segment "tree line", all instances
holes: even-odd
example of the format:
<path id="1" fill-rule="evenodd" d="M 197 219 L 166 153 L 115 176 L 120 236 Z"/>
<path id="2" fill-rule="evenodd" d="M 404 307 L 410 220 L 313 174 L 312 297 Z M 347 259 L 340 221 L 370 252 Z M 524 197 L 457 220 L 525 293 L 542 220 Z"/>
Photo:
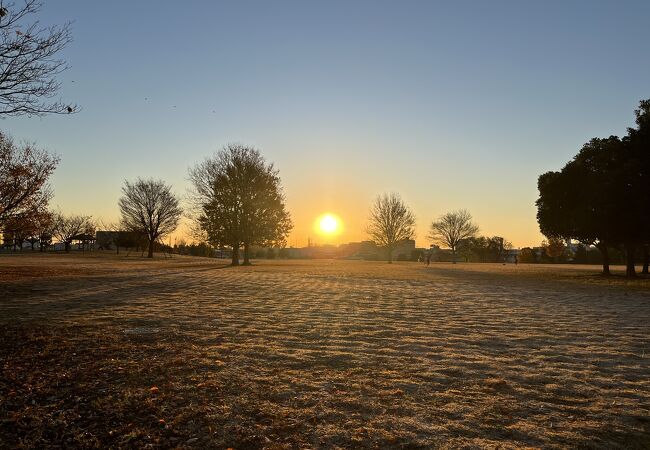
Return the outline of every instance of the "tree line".
<path id="1" fill-rule="evenodd" d="M 18 145 L 5 134 L 0 133 L 0 226 L 5 242 L 15 246 L 21 246 L 28 241 L 33 248 L 37 242 L 41 251 L 45 250 L 55 237 L 64 244 L 68 251 L 74 238 L 82 234 L 94 234 L 94 224 L 89 216 L 69 215 L 49 210 L 49 203 L 53 193 L 48 181 L 59 162 L 59 157 L 37 148 L 32 144 Z"/>
<path id="2" fill-rule="evenodd" d="M 238 265 L 241 251 L 244 265 L 250 264 L 252 246 L 283 246 L 292 227 L 291 219 L 286 207 L 279 174 L 272 164 L 267 163 L 257 149 L 239 144 L 230 144 L 188 171 L 193 186 L 190 192 L 190 207 L 186 213 L 193 223 L 192 231 L 198 240 L 217 248 L 230 247 L 233 265 Z M 0 135 L 0 226 L 5 238 L 22 248 L 24 242 L 38 243 L 42 252 L 47 248 L 55 237 L 65 244 L 65 250 L 69 252 L 71 243 L 82 236 L 95 233 L 96 225 L 90 216 L 68 215 L 48 210 L 48 203 L 53 195 L 47 181 L 60 159 L 44 151 L 36 150 L 31 146 L 18 147 L 9 139 Z M 151 178 L 138 178 L 132 181 L 125 180 L 119 201 L 120 219 L 118 223 L 108 226 L 113 242 L 118 248 L 128 240 L 146 240 L 148 258 L 152 258 L 156 247 L 161 240 L 176 230 L 184 213 L 180 199 L 164 181 Z"/>
<path id="3" fill-rule="evenodd" d="M 189 208 L 182 210 L 180 197 L 174 193 L 171 186 L 161 180 L 140 178 L 124 183 L 119 201 L 120 219 L 116 224 L 105 226 L 119 252 L 120 245 L 136 245 L 146 240 L 147 256 L 152 259 L 156 247 L 167 236 L 176 230 L 184 213 L 191 219 L 193 238 L 213 248 L 229 248 L 232 265 L 238 265 L 242 255 L 244 265 L 250 264 L 252 248 L 258 246 L 283 247 L 292 228 L 291 217 L 286 208 L 279 172 L 263 158 L 259 150 L 239 144 L 229 144 L 215 154 L 189 169 L 191 183 Z M 14 176 L 0 180 L 1 209 L 0 220 L 4 234 L 21 247 L 24 242 L 38 243 L 42 252 L 57 238 L 69 252 L 72 241 L 94 234 L 96 225 L 90 216 L 64 214 L 50 211 L 47 206 L 53 192 L 46 181 L 60 159 L 32 146 L 18 147 L 7 137 L 0 140 L 0 161 L 6 161 L 11 168 L 1 173 Z M 477 237 L 478 227 L 465 209 L 444 214 L 430 224 L 430 241 L 449 247 L 455 260 L 460 245 L 465 255 L 473 251 L 483 262 L 499 259 L 509 244 L 501 237 Z M 415 215 L 397 193 L 379 195 L 371 208 L 367 233 L 378 246 L 385 249 L 388 262 L 392 262 L 394 250 L 402 241 L 413 238 L 415 233 Z"/>
<path id="4" fill-rule="evenodd" d="M 610 253 L 612 248 L 622 248 L 626 258 L 626 275 L 633 278 L 636 274 L 635 264 L 641 254 L 643 261 L 643 273 L 648 273 L 650 256 L 650 100 L 642 100 L 635 112 L 637 126 L 628 128 L 627 135 L 621 138 L 613 135 L 606 138 L 594 138 L 584 144 L 579 153 L 559 171 L 552 171 L 542 174 L 538 180 L 539 197 L 537 201 L 537 217 L 542 233 L 550 238 L 571 239 L 598 248 L 602 254 L 603 274 L 610 274 Z"/>
<path id="5" fill-rule="evenodd" d="M 460 209 L 443 214 L 431 222 L 427 238 L 431 243 L 445 246 L 450 249 L 454 264 L 459 254 L 467 260 L 476 260 L 482 262 L 503 262 L 512 245 L 501 236 L 479 236 L 479 227 L 474 222 L 470 212 L 464 209 Z M 367 229 L 367 233 L 372 240 L 385 250 L 387 262 L 392 264 L 394 251 L 402 241 L 414 239 L 416 222 L 415 215 L 398 193 L 388 193 L 377 196 L 370 208 Z"/>
<path id="6" fill-rule="evenodd" d="M 192 223 L 192 232 L 196 240 L 216 248 L 229 247 L 231 255 L 231 265 L 239 265 L 241 255 L 245 266 L 250 264 L 252 247 L 258 245 L 283 246 L 286 242 L 286 238 L 292 227 L 291 219 L 286 207 L 279 174 L 272 164 L 266 162 L 259 150 L 233 142 L 189 170 L 189 176 L 192 186 L 189 193 L 190 205 L 186 212 Z M 148 243 L 148 257 L 152 258 L 155 243 L 175 230 L 183 214 L 179 197 L 173 194 L 170 186 L 159 180 L 139 179 L 134 182 L 125 182 L 119 202 L 122 229 L 146 236 Z"/>

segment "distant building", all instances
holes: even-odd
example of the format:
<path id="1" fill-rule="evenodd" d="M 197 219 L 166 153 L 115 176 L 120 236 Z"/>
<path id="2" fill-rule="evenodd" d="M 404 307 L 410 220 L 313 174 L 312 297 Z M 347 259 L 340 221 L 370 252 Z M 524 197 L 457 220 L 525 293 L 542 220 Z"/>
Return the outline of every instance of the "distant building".
<path id="1" fill-rule="evenodd" d="M 137 248 L 146 245 L 147 241 L 147 237 L 142 233 L 127 231 L 97 231 L 95 236 L 96 248 L 100 250 L 113 250 L 119 248 Z"/>

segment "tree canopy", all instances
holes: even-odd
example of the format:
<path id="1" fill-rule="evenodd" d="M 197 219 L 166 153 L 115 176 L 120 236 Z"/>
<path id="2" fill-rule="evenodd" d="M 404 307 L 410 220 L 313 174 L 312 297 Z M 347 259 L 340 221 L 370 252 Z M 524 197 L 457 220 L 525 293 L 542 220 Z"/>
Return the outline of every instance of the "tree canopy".
<path id="1" fill-rule="evenodd" d="M 244 253 L 244 264 L 250 264 L 250 249 L 252 245 L 275 246 L 284 245 L 288 234 L 293 227 L 290 215 L 286 209 L 279 173 L 272 164 L 267 163 L 257 149 L 239 144 L 228 144 L 223 149 L 190 170 L 190 176 L 193 186 L 191 194 L 194 208 L 194 219 L 199 235 L 214 247 L 229 246 L 232 250 L 232 265 L 239 265 L 239 250 L 243 245 Z"/>
<path id="2" fill-rule="evenodd" d="M 43 150 L 37 149 L 33 144 L 26 144 L 18 146 L 8 137 L 0 132 L 0 227 L 2 222 L 10 218 L 22 217 L 45 211 L 52 194 L 48 184 L 49 178 L 59 162 L 59 158 Z"/>
<path id="3" fill-rule="evenodd" d="M 500 236 L 493 236 L 491 237 L 483 236 L 467 238 L 459 243 L 457 250 L 465 257 L 467 261 L 489 262 L 501 262 L 505 261 L 508 251 L 512 248 L 512 244 L 504 238 Z"/>
<path id="4" fill-rule="evenodd" d="M 66 252 L 69 252 L 71 244 L 79 235 L 94 234 L 95 232 L 95 226 L 90 216 L 78 215 L 74 214 L 66 215 L 60 212 L 54 213 L 53 224 L 53 233 L 59 240 L 59 241 L 64 243 Z"/>
<path id="5" fill-rule="evenodd" d="M 625 247 L 628 259 L 627 274 L 633 276 L 635 272 L 634 263 L 636 247 L 650 243 L 650 141 L 648 137 L 650 133 L 650 101 L 644 100 L 636 112 L 637 128 L 628 128 L 628 135 L 622 139 L 616 136 L 592 139 L 584 145 L 578 154 L 559 171 L 552 171 L 541 175 L 538 180 L 539 197 L 537 201 L 537 217 L 542 233 L 548 237 L 578 240 L 585 244 L 597 246 L 603 254 L 603 273 L 609 273 L 608 247 L 621 245 Z"/>

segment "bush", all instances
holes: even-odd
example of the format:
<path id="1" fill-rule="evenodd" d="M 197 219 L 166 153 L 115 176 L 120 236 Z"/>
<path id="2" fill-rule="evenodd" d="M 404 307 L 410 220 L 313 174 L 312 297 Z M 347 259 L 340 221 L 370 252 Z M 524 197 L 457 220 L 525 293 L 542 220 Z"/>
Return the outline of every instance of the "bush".
<path id="1" fill-rule="evenodd" d="M 521 249 L 518 259 L 520 263 L 537 263 L 537 257 L 533 249 L 529 247 L 525 247 Z"/>

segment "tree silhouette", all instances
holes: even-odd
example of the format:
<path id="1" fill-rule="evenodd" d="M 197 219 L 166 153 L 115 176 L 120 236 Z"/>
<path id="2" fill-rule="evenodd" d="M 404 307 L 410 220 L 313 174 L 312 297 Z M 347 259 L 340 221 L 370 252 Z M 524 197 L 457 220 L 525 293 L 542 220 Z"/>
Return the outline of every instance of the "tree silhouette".
<path id="1" fill-rule="evenodd" d="M 60 242 L 63 242 L 65 247 L 65 251 L 69 252 L 72 241 L 78 236 L 82 234 L 94 234 L 94 225 L 90 216 L 76 215 L 65 215 L 60 212 L 54 214 L 53 225 L 53 230 L 54 236 L 58 238 Z"/>
<path id="2" fill-rule="evenodd" d="M 541 232 L 549 238 L 574 239 L 587 245 L 595 245 L 603 254 L 603 274 L 609 274 L 609 247 L 623 243 L 626 238 L 625 224 L 631 220 L 629 206 L 622 200 L 630 197 L 629 189 L 626 185 L 623 161 L 630 156 L 625 143 L 615 136 L 603 139 L 593 139 L 584 145 L 578 154 L 558 172 L 548 172 L 540 176 L 538 181 L 539 197 L 537 201 L 537 217 Z"/>
<path id="3" fill-rule="evenodd" d="M 370 210 L 369 221 L 367 232 L 373 241 L 378 245 L 386 249 L 388 263 L 392 263 L 393 251 L 400 242 L 413 238 L 415 234 L 415 216 L 409 208 L 397 193 L 390 193 L 381 195 L 377 197 Z"/>
<path id="4" fill-rule="evenodd" d="M 172 192 L 170 186 L 159 180 L 138 178 L 134 183 L 126 181 L 122 189 L 123 194 L 119 201 L 122 224 L 126 230 L 146 235 L 148 239 L 148 258 L 153 258 L 153 252 L 155 243 L 158 239 L 171 233 L 177 228 L 182 212 L 178 199 Z"/>
<path id="5" fill-rule="evenodd" d="M 30 242 L 32 251 L 37 241 L 40 245 L 40 251 L 44 251 L 51 241 L 53 233 L 53 216 L 51 212 L 47 210 L 41 210 L 39 209 L 25 214 L 12 216 L 5 221 L 2 229 L 4 233 L 12 235 L 15 241 L 19 241 L 20 244 L 25 241 Z"/>
<path id="6" fill-rule="evenodd" d="M 52 194 L 47 182 L 59 162 L 59 158 L 35 147 L 29 143 L 19 147 L 7 136 L 0 132 L 0 228 L 5 220 L 14 217 L 22 217 L 39 212 L 45 211 Z"/>
<path id="7" fill-rule="evenodd" d="M 609 275 L 609 262 L 608 247 L 620 245 L 624 246 L 626 258 L 626 276 L 636 276 L 635 261 L 638 249 L 642 247 L 644 258 L 644 273 L 648 272 L 650 257 L 647 247 L 650 243 L 650 100 L 642 100 L 635 111 L 637 127 L 628 129 L 628 134 L 622 140 L 615 136 L 604 139 L 593 139 L 583 146 L 578 155 L 559 172 L 549 172 L 540 176 L 538 182 L 540 196 L 536 203 L 538 208 L 537 216 L 541 231 L 548 236 L 576 239 L 582 243 L 596 245 L 603 254 L 603 272 Z"/>
<path id="8" fill-rule="evenodd" d="M 51 243 L 54 232 L 54 214 L 48 210 L 45 210 L 31 216 L 31 221 L 33 228 L 33 238 L 35 238 L 39 244 L 39 251 L 44 252 Z"/>
<path id="9" fill-rule="evenodd" d="M 55 78 L 68 67 L 66 63 L 57 56 L 71 41 L 70 25 L 43 27 L 37 21 L 25 23 L 26 19 L 40 10 L 42 3 L 35 0 L 26 0 L 18 8 L 13 4 L 5 6 L 0 3 L 0 115 L 35 115 L 71 113 L 77 111 L 77 106 L 51 100 L 60 89 L 60 84 Z"/>
<path id="10" fill-rule="evenodd" d="M 561 238 L 553 237 L 549 237 L 547 241 L 543 241 L 541 245 L 544 249 L 547 255 L 552 259 L 554 263 L 558 262 L 558 258 L 563 255 L 566 249 L 566 246 L 564 242 Z"/>
<path id="11" fill-rule="evenodd" d="M 293 225 L 286 207 L 279 174 L 272 164 L 267 164 L 258 150 L 238 144 L 228 144 L 223 149 L 190 170 L 190 179 L 193 185 L 191 196 L 194 209 L 193 214 L 197 230 L 203 238 L 216 247 L 230 246 L 232 250 L 232 265 L 239 265 L 239 252 L 242 245 L 244 252 L 244 265 L 250 264 L 250 250 L 252 245 L 271 246 L 282 246 Z"/>
<path id="12" fill-rule="evenodd" d="M 627 140 L 634 159 L 633 163 L 628 166 L 631 172 L 631 177 L 634 181 L 636 186 L 635 195 L 636 202 L 633 212 L 636 216 L 636 227 L 640 232 L 637 244 L 643 246 L 643 273 L 648 275 L 650 263 L 650 253 L 648 247 L 650 243 L 650 99 L 640 101 L 639 106 L 635 111 L 636 121 L 636 128 L 628 128 Z"/>
<path id="13" fill-rule="evenodd" d="M 453 263 L 456 264 L 456 252 L 458 245 L 462 240 L 474 237 L 479 232 L 479 227 L 472 222 L 472 215 L 466 210 L 462 209 L 453 212 L 449 212 L 441 216 L 431 224 L 429 237 L 432 242 L 439 244 L 446 245 L 451 249 L 453 258 Z"/>
<path id="14" fill-rule="evenodd" d="M 532 248 L 528 247 L 525 247 L 521 249 L 519 256 L 519 262 L 524 263 L 536 263 L 537 261 L 537 256 Z"/>
<path id="15" fill-rule="evenodd" d="M 471 237 L 464 240 L 458 246 L 457 251 L 468 260 L 472 259 L 482 262 L 501 262 L 505 261 L 507 253 L 512 247 L 511 243 L 502 237 L 498 236 L 489 237 L 483 236 Z"/>

